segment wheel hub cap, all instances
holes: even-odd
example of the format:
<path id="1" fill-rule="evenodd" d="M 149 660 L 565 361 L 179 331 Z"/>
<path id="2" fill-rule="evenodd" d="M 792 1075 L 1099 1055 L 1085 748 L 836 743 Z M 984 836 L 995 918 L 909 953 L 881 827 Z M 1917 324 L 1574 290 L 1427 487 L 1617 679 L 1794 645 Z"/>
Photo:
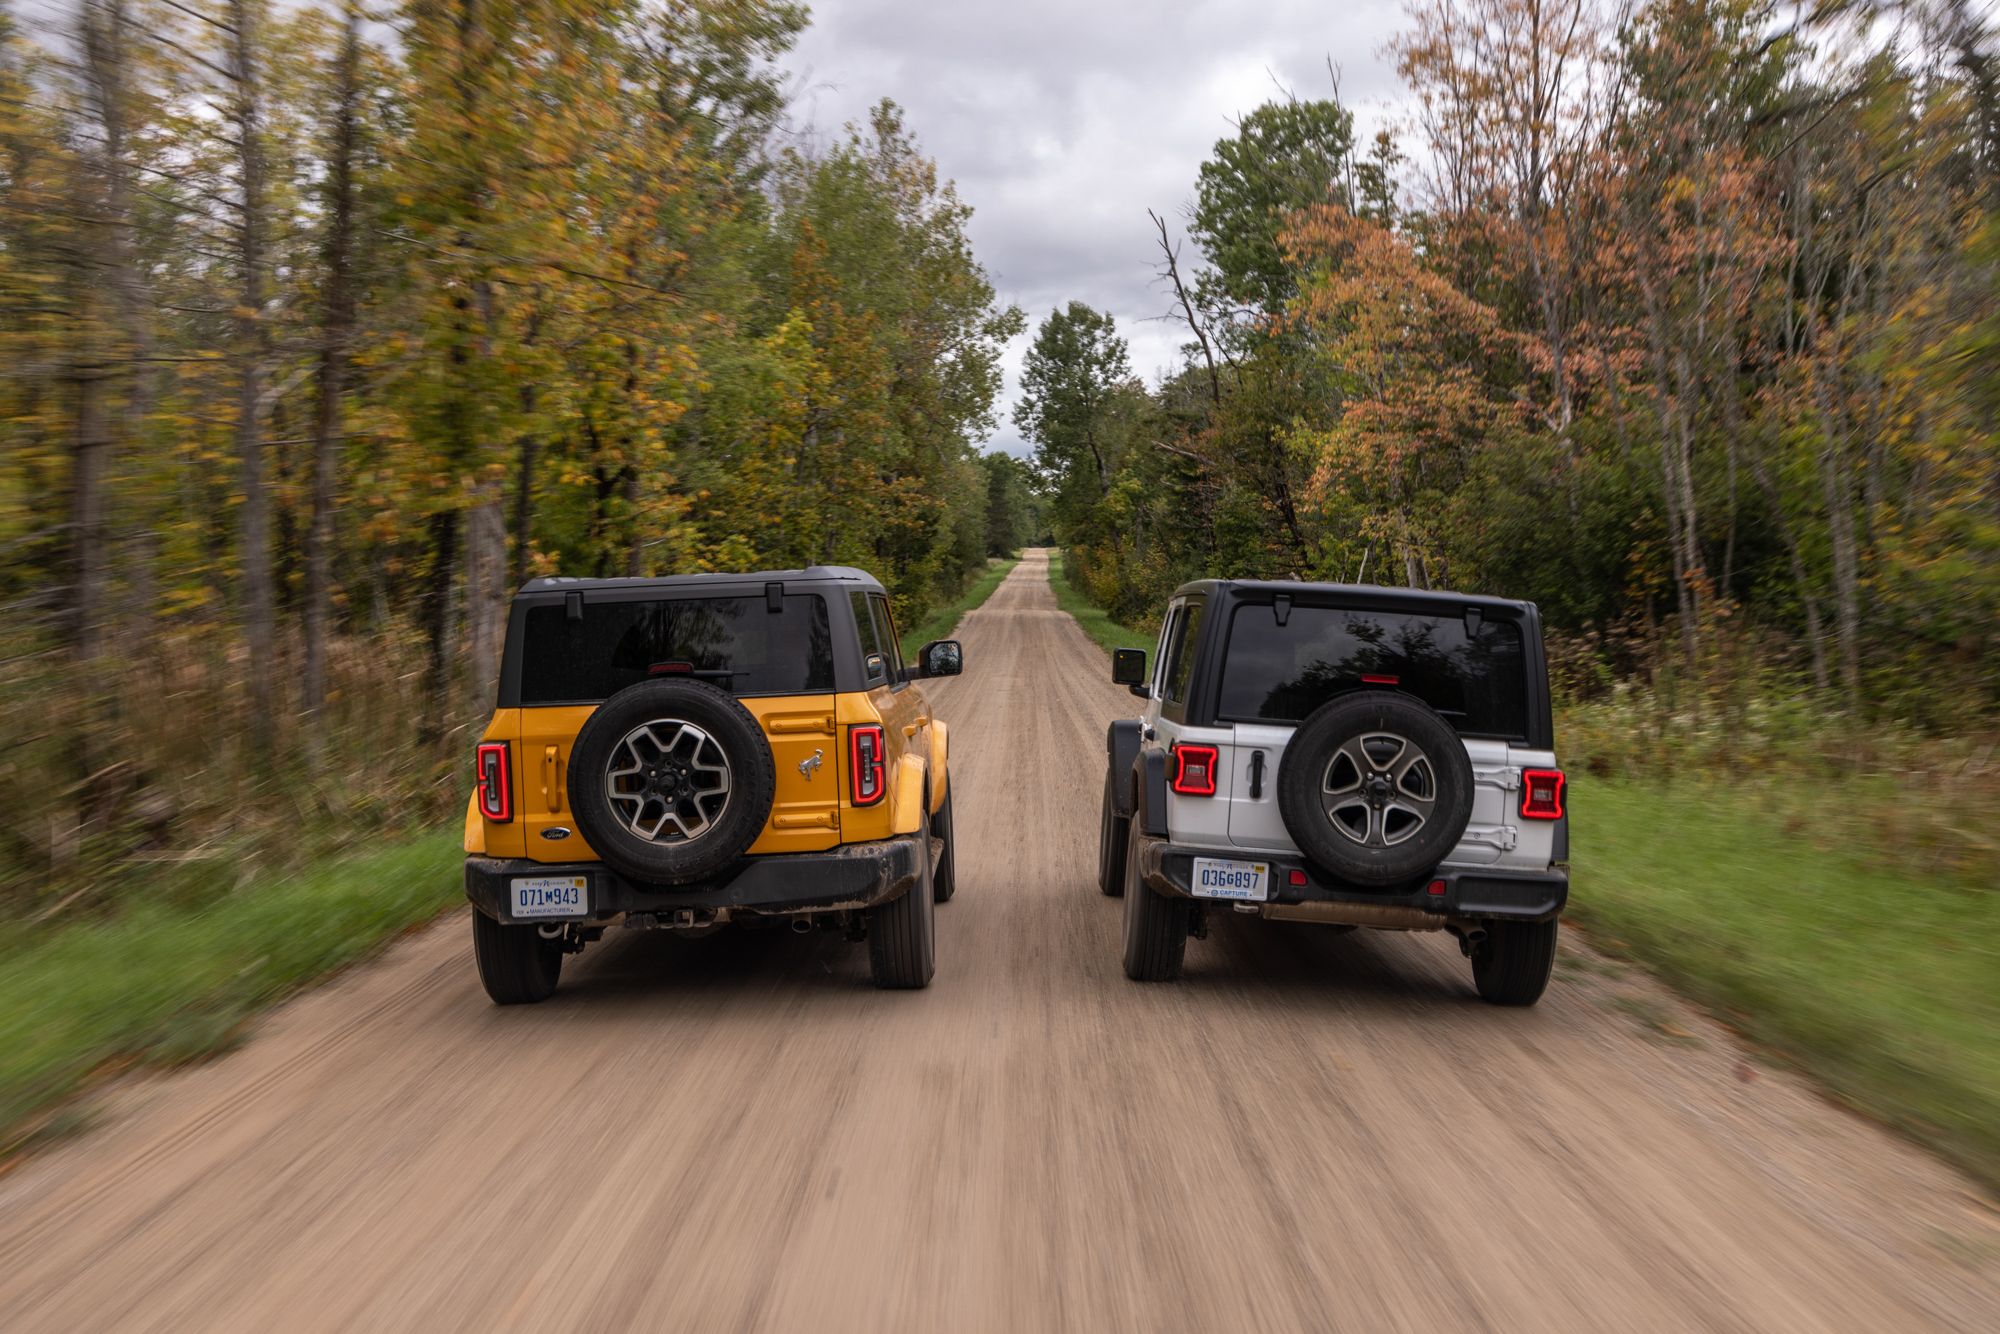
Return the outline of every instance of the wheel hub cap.
<path id="1" fill-rule="evenodd" d="M 1427 754 L 1411 740 L 1394 733 L 1376 732 L 1349 738 L 1337 748 L 1322 780 L 1321 802 L 1330 824 L 1350 841 L 1371 848 L 1394 847 L 1411 839 L 1430 823 L 1438 796 L 1436 771 Z"/>
<path id="2" fill-rule="evenodd" d="M 648 722 L 631 730 L 614 748 L 605 773 L 604 790 L 613 814 L 627 831 L 649 842 L 669 843 L 697 839 L 711 829 L 728 806 L 733 776 L 726 756 L 714 738 L 700 727 L 676 718 Z"/>

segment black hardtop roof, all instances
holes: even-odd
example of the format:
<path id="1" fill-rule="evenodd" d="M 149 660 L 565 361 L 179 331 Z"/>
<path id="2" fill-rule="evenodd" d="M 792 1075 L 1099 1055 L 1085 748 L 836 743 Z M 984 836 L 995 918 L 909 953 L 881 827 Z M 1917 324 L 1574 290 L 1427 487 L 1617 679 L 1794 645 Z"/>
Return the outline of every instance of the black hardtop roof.
<path id="1" fill-rule="evenodd" d="M 1424 605 L 1447 611 L 1471 606 L 1533 612 L 1533 602 L 1484 595 L 1412 588 L 1403 586 L 1366 585 L 1280 580 L 1237 580 L 1212 578 L 1188 582 L 1174 592 L 1176 597 L 1197 593 L 1216 595 L 1273 595 L 1281 593 L 1345 600 L 1371 606 Z"/>
<path id="2" fill-rule="evenodd" d="M 519 589 L 517 596 L 558 592 L 621 591 L 657 591 L 663 594 L 731 586 L 760 589 L 766 583 L 858 585 L 863 588 L 886 591 L 873 575 L 854 567 L 817 565 L 800 569 L 748 572 L 708 572 L 650 577 L 587 578 L 564 576 L 540 577 L 529 581 Z"/>

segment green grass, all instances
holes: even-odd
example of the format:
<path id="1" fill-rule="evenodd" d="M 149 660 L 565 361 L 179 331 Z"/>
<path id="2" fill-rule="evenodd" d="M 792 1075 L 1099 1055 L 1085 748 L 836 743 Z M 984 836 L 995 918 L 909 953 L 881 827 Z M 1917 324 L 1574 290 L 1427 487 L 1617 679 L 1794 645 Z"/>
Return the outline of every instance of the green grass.
<path id="1" fill-rule="evenodd" d="M 1126 647 L 1150 651 L 1155 647 L 1157 632 L 1128 627 L 1112 619 L 1109 613 L 1089 600 L 1085 594 L 1067 580 L 1062 551 L 1058 549 L 1050 553 L 1049 580 L 1060 608 L 1072 616 L 1091 638 L 1108 652 Z"/>
<path id="2" fill-rule="evenodd" d="M 1985 884 L 1888 869 L 1858 832 L 1849 844 L 1798 837 L 1774 814 L 1730 800 L 1726 784 L 1578 783 L 1572 909 L 1598 943 L 1643 963 L 1755 1041 L 1791 1059 L 1840 1098 L 1932 1146 L 1990 1185 L 2000 1185 L 2000 894 Z M 1848 803 L 1855 822 L 1872 819 L 1869 803 Z"/>
<path id="3" fill-rule="evenodd" d="M 966 614 L 983 604 L 1018 562 L 1017 558 L 990 559 L 986 569 L 975 578 L 961 597 L 954 602 L 937 610 L 901 637 L 902 654 L 906 662 L 914 662 L 916 652 L 923 644 L 949 636 Z"/>
<path id="4" fill-rule="evenodd" d="M 97 1072 L 140 1063 L 168 1065 L 193 1060 L 230 1046 L 247 1018 L 289 993 L 372 950 L 388 937 L 429 918 L 461 896 L 460 850 L 455 827 L 450 836 L 435 835 L 328 862 L 223 894 L 200 906 L 149 901 L 101 921 L 58 927 L 37 938 L 18 939 L 0 962 L 0 1156 L 46 1134 L 49 1112 Z"/>

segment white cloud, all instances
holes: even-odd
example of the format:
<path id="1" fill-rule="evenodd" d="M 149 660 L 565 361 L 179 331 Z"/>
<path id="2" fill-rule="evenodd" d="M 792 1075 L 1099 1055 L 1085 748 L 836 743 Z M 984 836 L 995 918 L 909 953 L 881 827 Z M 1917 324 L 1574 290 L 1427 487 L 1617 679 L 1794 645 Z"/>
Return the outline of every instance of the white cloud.
<path id="1" fill-rule="evenodd" d="M 1148 207 L 1178 226 L 1200 164 L 1236 119 L 1287 87 L 1304 96 L 1322 96 L 1330 87 L 1327 60 L 1339 66 L 1344 100 L 1356 111 L 1360 138 L 1388 119 L 1398 85 L 1384 48 L 1403 18 L 1398 0 L 1358 0 L 1347 5 L 1278 0 L 1257 4 L 1120 0 L 894 3 L 889 0 L 827 0 L 814 5 L 813 24 L 787 63 L 795 76 L 798 118 L 826 138 L 886 95 L 907 109 L 909 127 L 974 210 L 971 237 L 1003 300 L 1021 304 L 1033 325 L 1054 308 L 1074 299 L 1111 312 L 1130 345 L 1134 368 L 1149 379 L 1176 363 L 1184 331 L 1158 318 L 1169 306 L 1155 279 L 1156 247 Z M 1026 452 L 1006 419 L 1029 337 L 1025 335 L 1006 350 L 1009 402 L 989 447 Z"/>

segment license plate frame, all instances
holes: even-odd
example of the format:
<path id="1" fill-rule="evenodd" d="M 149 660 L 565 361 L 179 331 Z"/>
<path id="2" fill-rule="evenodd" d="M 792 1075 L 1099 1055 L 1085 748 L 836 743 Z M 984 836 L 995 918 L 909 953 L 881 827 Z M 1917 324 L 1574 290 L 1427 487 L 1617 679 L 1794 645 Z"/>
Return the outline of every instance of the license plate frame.
<path id="1" fill-rule="evenodd" d="M 1190 891 L 1196 898 L 1241 902 L 1268 902 L 1270 890 L 1270 866 L 1268 862 L 1229 858 L 1195 857 L 1190 876 Z"/>
<path id="2" fill-rule="evenodd" d="M 509 878 L 510 916 L 522 920 L 575 919 L 588 917 L 590 913 L 589 877 L 583 874 Z"/>

